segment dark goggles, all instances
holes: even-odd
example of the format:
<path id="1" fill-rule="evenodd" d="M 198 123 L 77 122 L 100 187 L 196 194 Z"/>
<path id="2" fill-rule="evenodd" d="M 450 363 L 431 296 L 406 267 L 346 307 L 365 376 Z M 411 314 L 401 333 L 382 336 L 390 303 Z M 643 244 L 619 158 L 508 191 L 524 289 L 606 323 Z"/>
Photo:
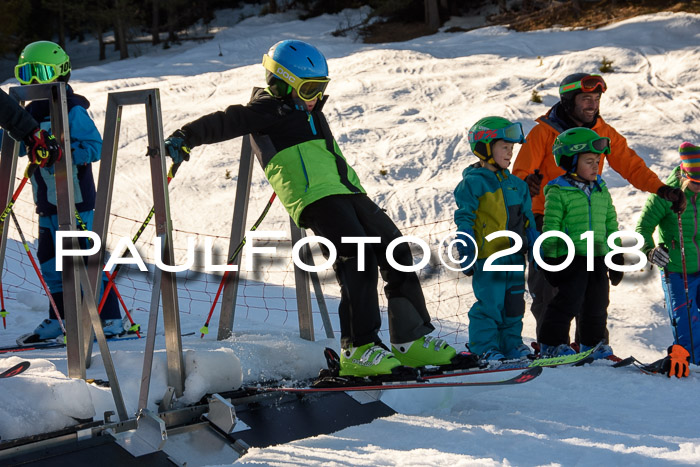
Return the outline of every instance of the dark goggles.
<path id="1" fill-rule="evenodd" d="M 554 155 L 558 157 L 565 156 L 570 156 L 583 153 L 610 154 L 610 139 L 606 137 L 599 137 L 601 138 L 580 143 L 560 146 L 554 149 Z"/>
<path id="2" fill-rule="evenodd" d="M 589 75 L 578 81 L 560 86 L 559 93 L 562 94 L 573 91 L 578 90 L 585 93 L 600 92 L 606 92 L 607 86 L 601 75 Z"/>

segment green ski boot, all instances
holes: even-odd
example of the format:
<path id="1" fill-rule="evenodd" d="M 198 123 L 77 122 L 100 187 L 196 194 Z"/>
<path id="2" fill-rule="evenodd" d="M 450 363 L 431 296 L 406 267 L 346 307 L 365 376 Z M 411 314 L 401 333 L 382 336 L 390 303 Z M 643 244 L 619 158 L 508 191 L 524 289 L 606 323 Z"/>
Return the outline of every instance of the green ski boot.
<path id="1" fill-rule="evenodd" d="M 431 336 L 425 336 L 412 342 L 401 344 L 392 344 L 392 350 L 395 356 L 400 362 L 403 365 L 416 368 L 426 366 L 439 366 L 451 364 L 453 359 L 457 353 L 455 349 L 447 344 L 444 340 L 435 338 Z"/>
<path id="2" fill-rule="evenodd" d="M 340 359 L 340 367 L 339 376 L 345 376 L 364 377 L 371 376 L 392 374 L 392 369 L 401 365 L 401 362 L 390 352 L 383 347 L 374 343 L 370 343 L 357 347 L 351 347 L 346 349 L 342 349 Z"/>

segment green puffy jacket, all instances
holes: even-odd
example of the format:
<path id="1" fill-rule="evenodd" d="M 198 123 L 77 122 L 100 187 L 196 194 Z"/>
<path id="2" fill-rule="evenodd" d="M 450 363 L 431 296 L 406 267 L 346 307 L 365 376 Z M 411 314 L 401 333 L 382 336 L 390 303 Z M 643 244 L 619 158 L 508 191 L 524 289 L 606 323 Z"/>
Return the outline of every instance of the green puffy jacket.
<path id="1" fill-rule="evenodd" d="M 666 269 L 672 272 L 682 273 L 682 266 L 680 240 L 677 215 L 671 211 L 671 203 L 661 198 L 655 194 L 651 194 L 647 199 L 635 230 L 642 235 L 645 241 L 642 251 L 646 253 L 656 246 L 652 237 L 657 226 L 659 230 L 659 243 L 663 243 L 669 251 L 670 260 Z M 688 204 L 686 209 L 681 216 L 684 239 L 687 273 L 694 273 L 700 271 L 700 234 L 698 230 L 698 211 L 700 204 L 699 195 L 686 188 L 685 193 Z M 681 187 L 680 167 L 676 167 L 666 181 L 669 186 L 676 187 Z"/>
<path id="2" fill-rule="evenodd" d="M 617 218 L 610 194 L 604 181 L 599 175 L 589 196 L 581 189 L 573 185 L 566 176 L 560 176 L 546 185 L 544 189 L 545 199 L 545 209 L 543 227 L 543 233 L 549 231 L 559 231 L 569 236 L 574 245 L 576 255 L 585 256 L 587 252 L 587 241 L 580 238 L 586 231 L 594 231 L 594 239 L 593 256 L 603 256 L 610 251 L 607 242 L 608 237 L 618 230 Z M 555 237 L 550 237 L 544 241 L 542 246 L 543 256 L 553 258 L 566 255 L 568 251 L 566 245 L 563 240 Z"/>

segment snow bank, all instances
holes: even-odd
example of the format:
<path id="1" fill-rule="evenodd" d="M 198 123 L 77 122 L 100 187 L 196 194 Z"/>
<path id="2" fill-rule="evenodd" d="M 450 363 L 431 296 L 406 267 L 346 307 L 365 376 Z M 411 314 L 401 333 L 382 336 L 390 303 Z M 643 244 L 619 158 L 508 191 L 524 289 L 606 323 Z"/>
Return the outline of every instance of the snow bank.
<path id="1" fill-rule="evenodd" d="M 7 440 L 60 429 L 76 424 L 77 420 L 92 418 L 95 413 L 88 385 L 84 380 L 71 379 L 56 369 L 54 364 L 44 359 L 30 359 L 31 365 L 23 374 L 0 380 L 1 391 L 5 394 L 4 403 L 0 404 L 0 439 Z M 0 360 L 0 371 L 3 371 L 21 362 L 22 358 L 12 356 Z"/>
<path id="2" fill-rule="evenodd" d="M 228 391 L 239 388 L 242 382 L 243 375 L 240 361 L 231 348 L 221 348 L 213 351 L 199 352 L 191 349 L 184 352 L 186 372 L 185 391 L 179 401 L 187 404 L 196 403 L 206 394 Z"/>

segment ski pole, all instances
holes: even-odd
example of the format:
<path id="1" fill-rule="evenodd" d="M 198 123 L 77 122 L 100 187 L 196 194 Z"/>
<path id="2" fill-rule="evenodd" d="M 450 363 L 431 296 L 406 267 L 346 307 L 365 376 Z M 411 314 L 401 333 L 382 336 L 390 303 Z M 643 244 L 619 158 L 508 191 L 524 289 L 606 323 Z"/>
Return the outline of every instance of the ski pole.
<path id="1" fill-rule="evenodd" d="M 9 203 L 0 216 L 0 236 L 2 236 L 4 229 L 4 223 L 7 217 L 26 184 L 36 170 L 37 164 L 30 162 L 25 169 L 24 175 L 18 187 L 13 194 Z M 3 321 L 3 328 L 6 329 L 6 317 L 8 313 L 5 308 L 4 299 L 4 294 L 2 288 L 2 282 L 0 279 L 0 315 Z"/>
<path id="2" fill-rule="evenodd" d="M 10 201 L 6 207 L 0 215 L 0 235 L 3 233 L 4 223 L 7 217 L 10 213 L 14 205 L 22 191 L 24 187 L 33 174 L 36 169 L 38 165 L 30 162 L 27 166 L 25 170 L 23 178 L 12 196 Z"/>
<path id="3" fill-rule="evenodd" d="M 200 338 L 203 338 L 205 334 L 208 334 L 208 326 L 219 298 L 224 286 L 227 277 L 230 271 L 226 270 L 223 275 L 208 316 L 204 325 L 200 330 L 201 334 Z M 263 220 L 267 214 L 277 194 L 273 192 L 273 193 L 260 216 L 255 222 L 249 231 L 255 231 Z M 227 265 L 232 264 L 246 243 L 246 238 L 245 236 L 236 248 L 231 256 L 227 261 Z"/>
<path id="4" fill-rule="evenodd" d="M 0 314 L 1 318 L 2 316 L 3 324 L 3 328 L 6 329 L 6 317 L 8 313 L 5 308 L 4 299 L 4 294 L 2 288 L 2 284 L 0 281 L 0 307 L 1 305 Z"/>
<path id="5" fill-rule="evenodd" d="M 135 244 L 140 237 L 147 226 L 150 222 L 155 213 L 155 205 L 154 205 L 136 233 L 132 239 L 132 244 Z M 113 279 L 110 279 L 106 286 L 102 300 L 98 306 L 98 310 L 101 310 L 106 300 L 107 295 L 113 286 Z M 167 181 L 168 185 L 174 177 L 181 163 L 173 163 L 168 172 Z M 118 263 L 115 267 L 111 277 L 115 279 L 123 263 Z M 122 258 L 126 256 L 126 251 L 122 256 Z"/>
<path id="6" fill-rule="evenodd" d="M 108 270 L 104 272 L 108 279 L 108 284 L 112 284 L 112 287 L 105 286 L 104 292 L 98 308 L 98 314 L 101 314 L 103 306 L 106 301 L 106 297 L 110 290 L 113 288 L 116 295 L 125 312 L 125 313 L 131 324 L 130 331 L 135 331 L 138 337 L 140 338 L 139 327 L 135 323 L 121 295 L 113 281 L 113 274 L 110 274 Z M 87 231 L 88 229 L 86 224 L 83 220 L 78 211 L 76 209 L 75 216 L 78 224 L 83 231 Z"/>
<path id="7" fill-rule="evenodd" d="M 21 239 L 24 248 L 27 253 L 31 263 L 48 297 L 52 309 L 60 325 L 64 338 L 64 344 L 66 341 L 66 330 L 65 328 L 56 304 L 51 293 L 35 260 L 17 219 L 14 213 L 14 211 L 10 210 L 10 214 L 17 229 Z"/>
<path id="8" fill-rule="evenodd" d="M 693 342 L 692 328 L 692 324 L 690 308 L 691 302 L 690 304 L 688 285 L 686 261 L 684 246 L 684 240 L 681 213 L 678 213 L 677 216 L 681 250 L 682 271 L 684 283 L 684 289 L 686 301 L 686 306 L 689 329 L 690 345 L 690 352 L 693 364 L 696 364 L 695 357 L 695 350 Z"/>

